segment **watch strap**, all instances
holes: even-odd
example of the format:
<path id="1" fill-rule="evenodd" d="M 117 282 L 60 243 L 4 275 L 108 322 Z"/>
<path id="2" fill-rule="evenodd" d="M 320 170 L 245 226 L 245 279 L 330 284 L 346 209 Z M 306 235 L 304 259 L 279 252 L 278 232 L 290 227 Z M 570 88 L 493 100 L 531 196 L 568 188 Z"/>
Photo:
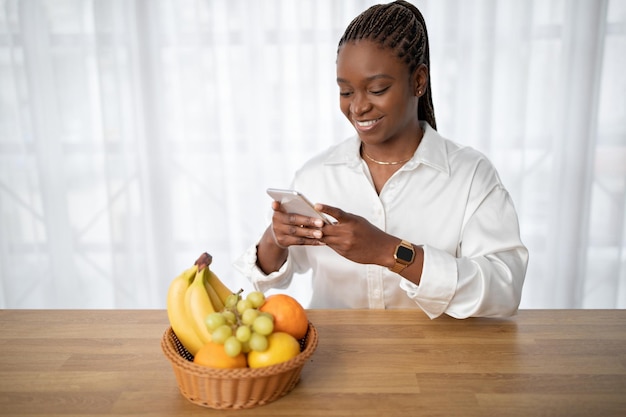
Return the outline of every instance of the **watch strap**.
<path id="1" fill-rule="evenodd" d="M 408 267 L 408 265 L 407 264 L 403 264 L 397 261 L 397 258 L 396 261 L 394 265 L 390 270 L 395 273 L 401 273 L 404 269 Z"/>

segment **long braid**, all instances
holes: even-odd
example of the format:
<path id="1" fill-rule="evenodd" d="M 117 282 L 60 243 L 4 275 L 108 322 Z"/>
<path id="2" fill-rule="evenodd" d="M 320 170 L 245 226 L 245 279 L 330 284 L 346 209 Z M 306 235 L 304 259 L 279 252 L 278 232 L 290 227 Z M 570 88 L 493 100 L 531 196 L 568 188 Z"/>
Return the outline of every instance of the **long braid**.
<path id="1" fill-rule="evenodd" d="M 420 11 L 413 5 L 404 0 L 399 0 L 392 3 L 386 4 L 374 5 L 359 15 L 349 24 L 339 42 L 338 52 L 345 43 L 365 39 L 375 42 L 384 47 L 392 49 L 398 57 L 406 63 L 411 74 L 416 70 L 419 65 L 423 64 L 430 68 L 429 44 L 428 35 L 424 18 Z M 418 110 L 418 119 L 426 121 L 436 130 L 436 124 L 432 96 L 430 79 L 429 75 L 425 92 L 419 101 Z"/>

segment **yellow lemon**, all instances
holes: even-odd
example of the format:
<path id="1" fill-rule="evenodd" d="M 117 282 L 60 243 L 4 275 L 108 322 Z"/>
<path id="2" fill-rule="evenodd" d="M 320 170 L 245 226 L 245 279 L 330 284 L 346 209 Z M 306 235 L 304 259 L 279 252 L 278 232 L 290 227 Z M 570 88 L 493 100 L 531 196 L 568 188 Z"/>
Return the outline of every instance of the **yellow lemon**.
<path id="1" fill-rule="evenodd" d="M 268 341 L 268 348 L 264 351 L 260 352 L 256 351 L 250 351 L 248 354 L 248 366 L 251 368 L 258 368 L 272 365 L 284 362 L 296 356 L 300 353 L 300 344 L 294 337 L 287 333 L 283 332 L 274 332 L 267 337 Z"/>

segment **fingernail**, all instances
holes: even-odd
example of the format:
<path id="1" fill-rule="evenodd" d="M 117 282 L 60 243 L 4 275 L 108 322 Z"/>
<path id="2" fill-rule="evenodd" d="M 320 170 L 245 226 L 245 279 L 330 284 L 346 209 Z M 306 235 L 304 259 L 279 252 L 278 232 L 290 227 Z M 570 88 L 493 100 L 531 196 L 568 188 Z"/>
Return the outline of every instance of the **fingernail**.
<path id="1" fill-rule="evenodd" d="M 317 218 L 314 222 L 315 226 L 318 227 L 323 227 L 324 223 L 322 220 L 318 219 Z"/>
<path id="2" fill-rule="evenodd" d="M 322 232 L 318 230 L 317 230 L 313 232 L 313 236 L 318 239 L 322 237 Z"/>

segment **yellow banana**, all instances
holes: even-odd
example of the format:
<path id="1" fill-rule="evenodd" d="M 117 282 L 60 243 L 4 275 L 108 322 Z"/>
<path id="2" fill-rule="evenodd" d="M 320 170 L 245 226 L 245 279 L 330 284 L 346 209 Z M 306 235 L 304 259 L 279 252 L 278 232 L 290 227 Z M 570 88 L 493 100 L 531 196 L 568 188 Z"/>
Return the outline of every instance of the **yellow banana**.
<path id="1" fill-rule="evenodd" d="M 187 316 L 185 302 L 186 293 L 192 281 L 196 275 L 198 267 L 195 265 L 183 272 L 171 282 L 167 295 L 167 311 L 170 324 L 175 334 L 186 349 L 193 355 L 204 345 L 191 325 L 191 323 Z"/>
<path id="2" fill-rule="evenodd" d="M 195 332 L 203 343 L 208 343 L 211 339 L 211 335 L 205 323 L 206 316 L 215 311 L 205 287 L 204 282 L 208 270 L 208 266 L 198 270 L 193 281 L 186 291 L 185 298 L 185 305 L 188 319 Z"/>
<path id="3" fill-rule="evenodd" d="M 204 283 L 205 289 L 207 293 L 215 311 L 222 311 L 224 308 L 224 304 L 217 294 L 215 290 L 209 283 L 207 279 L 209 272 L 207 272 L 205 276 Z"/>
<path id="4" fill-rule="evenodd" d="M 207 279 L 208 283 L 215 291 L 223 304 L 226 304 L 226 300 L 228 296 L 232 295 L 233 293 L 216 275 L 213 271 L 209 270 L 207 272 Z"/>

